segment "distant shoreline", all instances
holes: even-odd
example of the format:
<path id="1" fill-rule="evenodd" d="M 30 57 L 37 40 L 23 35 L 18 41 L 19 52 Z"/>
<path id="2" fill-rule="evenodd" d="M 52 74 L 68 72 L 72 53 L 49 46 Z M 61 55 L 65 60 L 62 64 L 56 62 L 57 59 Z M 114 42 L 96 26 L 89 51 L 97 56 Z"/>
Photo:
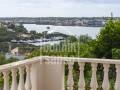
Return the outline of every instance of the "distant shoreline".
<path id="1" fill-rule="evenodd" d="M 23 24 L 32 24 L 47 25 L 62 26 L 77 26 L 92 27 L 103 27 L 107 21 L 111 19 L 112 18 L 110 17 L 0 17 L 0 22 L 4 23 L 8 23 Z M 120 17 L 113 17 L 112 19 L 115 20 L 119 18 Z"/>
<path id="2" fill-rule="evenodd" d="M 47 27 L 47 26 L 58 26 L 59 27 L 59 26 L 68 27 L 70 26 L 70 27 L 91 27 L 91 28 L 93 27 L 93 28 L 102 28 L 103 26 L 78 26 L 78 25 L 48 25 L 48 24 L 45 25 L 45 24 L 30 24 L 30 25 L 41 25 L 41 26 L 46 26 Z M 23 25 L 27 25 L 27 24 L 23 24 Z M 28 25 L 29 25 L 29 24 Z"/>
<path id="3" fill-rule="evenodd" d="M 82 26 L 78 25 L 50 25 L 51 26 L 67 26 L 80 27 L 104 27 L 102 26 L 84 26 L 80 25 Z M 35 24 L 38 25 L 46 25 L 42 24 Z M 47 24 L 49 26 L 47 23 L 46 26 Z"/>

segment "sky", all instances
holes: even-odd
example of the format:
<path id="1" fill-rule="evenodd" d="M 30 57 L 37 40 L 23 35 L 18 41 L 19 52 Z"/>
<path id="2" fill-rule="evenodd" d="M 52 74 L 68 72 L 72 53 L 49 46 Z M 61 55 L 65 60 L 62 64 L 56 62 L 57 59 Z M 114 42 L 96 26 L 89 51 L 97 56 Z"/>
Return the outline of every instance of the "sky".
<path id="1" fill-rule="evenodd" d="M 0 17 L 95 17 L 110 16 L 111 12 L 113 12 L 113 14 L 116 18 L 116 16 L 120 16 L 120 0 L 0 0 Z"/>

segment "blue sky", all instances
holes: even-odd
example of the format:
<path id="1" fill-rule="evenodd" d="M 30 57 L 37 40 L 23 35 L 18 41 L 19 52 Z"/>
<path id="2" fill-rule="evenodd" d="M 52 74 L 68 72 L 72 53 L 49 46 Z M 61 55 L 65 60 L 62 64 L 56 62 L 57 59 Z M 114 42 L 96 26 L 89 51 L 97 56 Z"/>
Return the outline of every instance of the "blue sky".
<path id="1" fill-rule="evenodd" d="M 120 16 L 120 0 L 0 0 L 0 17 L 32 17 L 46 17 L 50 16 L 50 17 L 54 16 L 59 17 L 59 16 L 64 17 L 85 17 L 102 16 L 110 16 L 110 13 L 113 12 L 114 16 Z"/>

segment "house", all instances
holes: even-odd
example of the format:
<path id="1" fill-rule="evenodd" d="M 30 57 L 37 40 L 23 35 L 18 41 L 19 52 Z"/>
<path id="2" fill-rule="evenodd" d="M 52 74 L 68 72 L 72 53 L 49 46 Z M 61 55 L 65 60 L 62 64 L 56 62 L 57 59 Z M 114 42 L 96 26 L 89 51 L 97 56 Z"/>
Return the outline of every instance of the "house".
<path id="1" fill-rule="evenodd" d="M 21 60 L 25 59 L 25 55 L 20 53 L 19 48 L 17 47 L 11 50 L 10 51 L 10 52 L 5 54 L 6 59 L 13 58 L 17 58 L 15 59 Z"/>
<path id="2" fill-rule="evenodd" d="M 10 51 L 11 53 L 11 54 L 15 55 L 19 55 L 19 48 L 17 47 L 15 48 Z"/>
<path id="3" fill-rule="evenodd" d="M 18 35 L 19 37 L 30 38 L 31 36 L 31 34 L 29 34 L 19 33 Z"/>

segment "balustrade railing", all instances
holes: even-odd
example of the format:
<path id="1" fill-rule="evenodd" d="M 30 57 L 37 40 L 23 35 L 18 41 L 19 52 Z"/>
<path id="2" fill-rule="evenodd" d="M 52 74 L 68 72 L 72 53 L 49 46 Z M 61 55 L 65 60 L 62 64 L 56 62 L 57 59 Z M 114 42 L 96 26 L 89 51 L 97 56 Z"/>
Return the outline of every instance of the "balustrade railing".
<path id="1" fill-rule="evenodd" d="M 74 88 L 74 83 L 73 73 L 74 63 L 77 62 L 79 66 L 79 75 L 78 90 L 85 90 L 85 84 L 86 86 L 85 79 L 85 64 L 88 63 L 91 65 L 91 71 L 92 73 L 90 83 L 90 90 L 97 90 L 98 86 L 99 88 L 97 77 L 97 70 L 98 64 L 102 64 L 103 68 L 104 68 L 103 71 L 104 72 L 103 77 L 102 85 L 101 85 L 103 90 L 108 90 L 110 89 L 109 70 L 111 64 L 114 64 L 116 69 L 113 70 L 116 70 L 116 76 L 114 88 L 116 90 L 120 90 L 120 62 L 119 60 L 105 59 L 100 59 L 84 58 L 66 57 L 61 57 L 43 56 L 39 56 L 41 57 L 36 57 L 34 58 L 21 61 L 5 65 L 0 66 L 0 71 L 3 76 L 4 83 L 3 84 L 3 90 L 65 90 L 64 77 L 64 73 L 65 67 L 64 69 L 65 63 L 68 67 L 68 71 L 67 82 L 66 87 L 67 85 L 67 90 L 77 90 L 75 89 Z M 12 83 L 9 83 L 10 82 Z"/>

